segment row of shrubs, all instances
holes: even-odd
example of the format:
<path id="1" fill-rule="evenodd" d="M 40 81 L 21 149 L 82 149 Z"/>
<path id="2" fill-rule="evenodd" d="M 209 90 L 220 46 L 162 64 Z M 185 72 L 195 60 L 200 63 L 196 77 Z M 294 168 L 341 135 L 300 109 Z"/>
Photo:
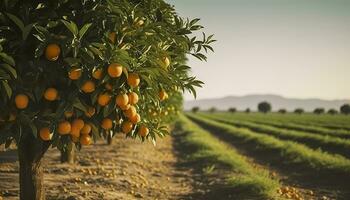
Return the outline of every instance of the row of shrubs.
<path id="1" fill-rule="evenodd" d="M 328 110 L 327 113 L 330 114 L 334 115 L 339 113 L 340 112 L 342 114 L 349 115 L 350 113 L 350 104 L 345 104 L 340 107 L 339 111 L 333 108 Z M 271 104 L 268 102 L 264 101 L 264 102 L 259 103 L 257 107 L 259 112 L 264 113 L 266 113 L 271 112 L 272 108 Z M 315 108 L 313 112 L 315 114 L 322 114 L 326 113 L 326 109 L 319 107 L 321 108 Z M 301 108 L 296 108 L 293 112 L 297 114 L 301 114 L 305 112 L 305 110 Z M 200 109 L 201 108 L 197 106 L 192 108 L 192 112 L 197 113 Z M 280 113 L 284 114 L 288 112 L 287 110 L 282 108 L 278 110 L 278 113 Z M 232 107 L 227 110 L 227 111 L 233 113 L 237 112 L 237 109 Z M 218 110 L 214 107 L 213 107 L 206 111 L 213 112 L 217 111 Z M 248 108 L 244 110 L 244 112 L 249 113 L 251 112 L 250 108 Z"/>

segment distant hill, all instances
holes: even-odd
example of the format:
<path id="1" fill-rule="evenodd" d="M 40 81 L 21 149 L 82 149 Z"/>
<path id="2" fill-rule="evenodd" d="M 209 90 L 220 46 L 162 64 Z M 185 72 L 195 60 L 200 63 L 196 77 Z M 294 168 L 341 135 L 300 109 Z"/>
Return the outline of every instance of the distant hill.
<path id="1" fill-rule="evenodd" d="M 244 110 L 249 107 L 252 110 L 257 110 L 257 104 L 262 101 L 267 101 L 271 103 L 274 111 L 283 108 L 287 109 L 288 111 L 292 111 L 296 108 L 302 108 L 306 111 L 313 111 L 317 107 L 322 107 L 326 109 L 334 108 L 338 110 L 340 106 L 346 103 L 350 103 L 350 100 L 325 100 L 313 98 L 308 99 L 286 98 L 281 96 L 275 95 L 247 95 L 245 96 L 231 96 L 220 98 L 206 99 L 187 101 L 184 104 L 185 110 L 189 110 L 195 106 L 199 106 L 201 110 L 205 110 L 210 108 L 215 107 L 220 110 L 226 110 L 231 107 L 235 107 L 239 110 Z"/>

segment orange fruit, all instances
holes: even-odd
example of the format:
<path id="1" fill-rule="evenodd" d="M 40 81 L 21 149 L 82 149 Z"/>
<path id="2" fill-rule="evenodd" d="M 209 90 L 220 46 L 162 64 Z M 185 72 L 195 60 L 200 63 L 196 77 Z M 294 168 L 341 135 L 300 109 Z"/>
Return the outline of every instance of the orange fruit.
<path id="1" fill-rule="evenodd" d="M 67 121 L 63 121 L 59 123 L 58 126 L 58 133 L 62 135 L 65 135 L 70 133 L 71 129 L 71 124 Z"/>
<path id="2" fill-rule="evenodd" d="M 76 69 L 71 69 L 68 74 L 68 77 L 72 80 L 77 80 L 81 77 L 82 73 L 82 70 L 79 68 L 74 68 Z"/>
<path id="3" fill-rule="evenodd" d="M 128 75 L 127 82 L 130 87 L 137 87 L 139 85 L 140 81 L 139 75 L 135 73 L 131 73 Z"/>
<path id="4" fill-rule="evenodd" d="M 105 84 L 105 88 L 110 91 L 114 88 L 113 87 L 110 83 L 106 83 L 108 84 Z"/>
<path id="5" fill-rule="evenodd" d="M 135 107 L 131 105 L 129 109 L 128 109 L 123 113 L 125 113 L 125 117 L 126 116 L 129 118 L 131 118 L 137 114 L 136 108 Z"/>
<path id="6" fill-rule="evenodd" d="M 123 110 L 128 110 L 129 109 L 131 105 L 129 104 L 128 104 L 124 106 L 120 106 L 120 109 Z"/>
<path id="7" fill-rule="evenodd" d="M 90 124 L 85 123 L 83 128 L 81 130 L 81 134 L 83 135 L 87 135 L 91 132 L 92 128 Z"/>
<path id="8" fill-rule="evenodd" d="M 80 136 L 80 129 L 79 129 L 76 127 L 72 127 L 70 133 L 72 137 L 74 137 L 79 138 Z"/>
<path id="9" fill-rule="evenodd" d="M 119 94 L 118 96 L 117 94 L 116 100 L 116 104 L 120 107 L 124 107 L 128 104 L 129 100 L 128 95 L 124 94 Z"/>
<path id="10" fill-rule="evenodd" d="M 128 94 L 129 102 L 129 103 L 133 105 L 137 104 L 138 100 L 139 102 L 139 97 L 138 97 L 137 93 L 133 92 L 131 92 Z"/>
<path id="11" fill-rule="evenodd" d="M 79 131 L 83 128 L 85 124 L 83 120 L 78 118 L 76 119 L 74 119 L 71 125 L 72 129 L 74 128 L 75 130 L 75 128 L 79 130 Z"/>
<path id="12" fill-rule="evenodd" d="M 107 71 L 110 77 L 114 78 L 119 77 L 121 76 L 123 68 L 120 64 L 114 63 L 113 63 L 109 65 Z"/>
<path id="13" fill-rule="evenodd" d="M 122 123 L 122 129 L 123 133 L 127 134 L 128 133 L 132 130 L 133 126 L 133 125 L 130 121 L 126 121 Z"/>
<path id="14" fill-rule="evenodd" d="M 111 98 L 111 96 L 107 93 L 102 93 L 104 94 L 100 94 L 98 97 L 98 101 L 97 99 L 99 105 L 104 106 L 105 106 L 110 102 Z"/>
<path id="15" fill-rule="evenodd" d="M 90 118 L 95 114 L 96 109 L 93 107 L 88 107 L 86 111 L 85 110 L 85 115 Z"/>
<path id="16" fill-rule="evenodd" d="M 143 137 L 146 137 L 149 133 L 149 129 L 145 126 L 143 125 L 139 128 L 138 133 L 139 135 Z"/>
<path id="17" fill-rule="evenodd" d="M 109 130 L 113 127 L 113 123 L 111 119 L 107 118 L 103 119 L 101 123 L 101 127 L 105 130 Z"/>
<path id="18" fill-rule="evenodd" d="M 93 78 L 94 78 L 98 80 L 102 79 L 102 71 L 103 73 L 102 69 L 96 69 L 95 72 L 94 70 L 92 74 Z"/>
<path id="19" fill-rule="evenodd" d="M 49 128 L 48 127 L 44 127 L 40 129 L 39 134 L 41 139 L 45 141 L 47 141 L 51 140 L 52 135 Z"/>
<path id="20" fill-rule="evenodd" d="M 57 89 L 53 88 L 47 88 L 44 93 L 44 98 L 49 101 L 54 101 L 56 100 L 58 96 L 58 92 Z"/>
<path id="21" fill-rule="evenodd" d="M 56 44 L 50 44 L 46 47 L 45 52 L 45 56 L 47 60 L 51 61 L 55 61 L 57 60 L 59 56 L 61 51 L 59 46 Z"/>
<path id="22" fill-rule="evenodd" d="M 24 109 L 28 107 L 29 99 L 27 95 L 23 94 L 18 94 L 17 96 L 16 94 L 15 100 L 15 104 L 18 109 Z"/>
<path id="23" fill-rule="evenodd" d="M 113 32 L 109 33 L 108 37 L 112 44 L 113 43 L 114 44 L 116 40 L 116 32 Z"/>
<path id="24" fill-rule="evenodd" d="M 163 101 L 167 98 L 167 93 L 163 90 L 161 90 L 158 95 L 160 100 Z"/>
<path id="25" fill-rule="evenodd" d="M 90 136 L 88 135 L 83 135 L 80 137 L 80 141 L 81 145 L 90 145 L 92 142 L 92 140 Z"/>
<path id="26" fill-rule="evenodd" d="M 139 114 L 137 114 L 133 116 L 130 118 L 130 121 L 134 124 L 136 124 L 141 121 L 141 118 Z"/>
<path id="27" fill-rule="evenodd" d="M 66 118 L 71 118 L 73 116 L 74 112 L 72 111 L 66 111 L 65 110 L 64 115 Z"/>
<path id="28" fill-rule="evenodd" d="M 82 85 L 81 90 L 86 93 L 93 93 L 91 92 L 95 91 L 95 83 L 93 81 L 89 80 L 88 80 Z"/>

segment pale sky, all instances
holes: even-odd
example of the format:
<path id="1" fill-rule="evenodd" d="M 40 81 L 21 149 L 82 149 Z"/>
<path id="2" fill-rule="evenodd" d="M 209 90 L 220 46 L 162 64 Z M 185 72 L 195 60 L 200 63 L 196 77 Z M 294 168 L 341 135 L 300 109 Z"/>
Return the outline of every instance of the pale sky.
<path id="1" fill-rule="evenodd" d="M 203 63 L 190 56 L 188 64 L 193 68 L 192 73 L 205 83 L 203 89 L 198 89 L 198 99 L 221 97 L 231 95 L 262 94 L 276 94 L 288 97 L 305 98 L 344 99 L 350 99 L 350 0 L 166 0 L 173 5 L 181 16 L 192 18 L 196 17 L 200 18 L 207 34 L 214 34 L 218 41 L 214 46 L 216 52 L 209 55 L 208 62 Z M 185 100 L 194 99 L 191 95 L 185 94 Z"/>

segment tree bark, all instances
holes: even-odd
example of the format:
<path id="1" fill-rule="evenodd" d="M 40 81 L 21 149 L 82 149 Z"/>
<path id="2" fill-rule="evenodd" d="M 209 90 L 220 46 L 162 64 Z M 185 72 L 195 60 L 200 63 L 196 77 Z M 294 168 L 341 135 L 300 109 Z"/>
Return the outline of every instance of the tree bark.
<path id="1" fill-rule="evenodd" d="M 24 132 L 18 146 L 18 153 L 20 169 L 19 171 L 20 193 L 20 200 L 44 200 L 45 196 L 43 184 L 43 170 L 41 165 L 41 161 L 43 156 L 47 150 L 51 143 L 41 141 L 35 138 L 31 132 Z"/>
<path id="2" fill-rule="evenodd" d="M 112 145 L 113 143 L 113 138 L 111 133 L 109 132 L 107 132 L 107 143 L 108 145 Z"/>
<path id="3" fill-rule="evenodd" d="M 65 163 L 74 164 L 75 160 L 75 145 L 72 141 L 71 144 L 71 148 L 69 148 L 65 151 L 61 151 L 61 163 Z"/>

